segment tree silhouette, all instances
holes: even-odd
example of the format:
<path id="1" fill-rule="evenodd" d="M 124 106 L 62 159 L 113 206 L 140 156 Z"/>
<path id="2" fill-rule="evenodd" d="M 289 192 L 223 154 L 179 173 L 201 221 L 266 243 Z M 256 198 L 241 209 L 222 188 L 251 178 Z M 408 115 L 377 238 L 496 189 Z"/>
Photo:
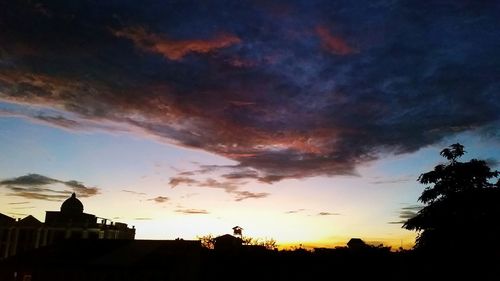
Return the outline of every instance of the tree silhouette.
<path id="1" fill-rule="evenodd" d="M 423 184 L 428 185 L 422 193 L 418 200 L 426 205 L 415 217 L 408 219 L 402 227 L 420 232 L 416 240 L 416 249 L 437 249 L 450 250 L 464 249 L 479 241 L 489 249 L 500 249 L 498 239 L 500 232 L 500 181 L 494 183 L 490 181 L 499 176 L 499 171 L 492 171 L 485 161 L 474 159 L 467 162 L 459 162 L 458 159 L 466 153 L 462 144 L 456 143 L 442 150 L 440 154 L 449 161 L 445 164 L 438 165 L 432 170 L 419 176 L 418 181 Z"/>
<path id="2" fill-rule="evenodd" d="M 268 250 L 273 250 L 277 248 L 279 246 L 278 245 L 275 239 L 271 238 L 254 238 L 245 236 L 244 235 L 242 239 L 243 241 L 243 245 L 248 245 L 261 246 L 267 249 Z"/>
<path id="3" fill-rule="evenodd" d="M 197 235 L 197 239 L 200 240 L 201 246 L 208 249 L 214 249 L 215 247 L 215 236 L 211 234 L 206 234 L 208 235 L 198 236 Z"/>
<path id="4" fill-rule="evenodd" d="M 240 239 L 242 240 L 242 244 L 245 245 L 261 246 L 269 250 L 273 250 L 277 248 L 279 246 L 278 245 L 275 239 L 271 238 L 255 238 L 247 236 L 242 236 Z M 215 247 L 215 240 L 217 237 L 211 234 L 201 236 L 197 236 L 197 239 L 200 240 L 201 246 L 208 249 L 214 249 Z"/>

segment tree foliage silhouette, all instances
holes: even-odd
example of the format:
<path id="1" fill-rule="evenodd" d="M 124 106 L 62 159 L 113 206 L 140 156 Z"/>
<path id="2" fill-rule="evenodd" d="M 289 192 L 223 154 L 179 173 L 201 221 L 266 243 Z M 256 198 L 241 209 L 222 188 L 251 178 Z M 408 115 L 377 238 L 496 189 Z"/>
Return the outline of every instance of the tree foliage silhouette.
<path id="1" fill-rule="evenodd" d="M 214 249 L 215 247 L 215 238 L 217 237 L 211 234 L 206 234 L 208 235 L 198 236 L 197 235 L 197 239 L 200 240 L 201 246 L 208 249 Z"/>
<path id="2" fill-rule="evenodd" d="M 467 162 L 461 162 L 457 160 L 466 152 L 461 144 L 457 143 L 442 150 L 440 154 L 449 161 L 445 164 L 439 164 L 431 171 L 421 174 L 417 180 L 422 184 L 428 185 L 422 193 L 418 200 L 426 205 L 414 217 L 409 219 L 404 223 L 403 228 L 420 232 L 416 240 L 416 248 L 425 249 L 463 249 L 479 240 L 491 247 L 500 248 L 498 240 L 500 233 L 500 180 L 495 183 L 490 182 L 499 176 L 499 171 L 492 171 L 485 161 L 474 159 Z"/>
<path id="3" fill-rule="evenodd" d="M 261 246 L 267 249 L 268 250 L 272 250 L 277 249 L 278 245 L 275 239 L 271 238 L 255 238 L 246 236 L 242 236 L 241 240 L 243 245 Z M 197 236 L 197 239 L 200 240 L 201 246 L 208 249 L 214 249 L 215 247 L 215 241 L 217 237 L 211 234 L 201 236 Z"/>

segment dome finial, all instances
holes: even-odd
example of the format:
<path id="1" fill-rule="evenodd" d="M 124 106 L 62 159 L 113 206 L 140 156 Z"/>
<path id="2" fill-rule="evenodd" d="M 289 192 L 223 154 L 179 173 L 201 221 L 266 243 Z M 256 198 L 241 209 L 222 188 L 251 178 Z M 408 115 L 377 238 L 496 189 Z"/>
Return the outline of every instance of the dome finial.
<path id="1" fill-rule="evenodd" d="M 79 214 L 83 213 L 83 205 L 80 200 L 79 201 L 76 197 L 76 193 L 72 193 L 71 197 L 65 200 L 61 206 L 61 212 L 68 214 Z"/>

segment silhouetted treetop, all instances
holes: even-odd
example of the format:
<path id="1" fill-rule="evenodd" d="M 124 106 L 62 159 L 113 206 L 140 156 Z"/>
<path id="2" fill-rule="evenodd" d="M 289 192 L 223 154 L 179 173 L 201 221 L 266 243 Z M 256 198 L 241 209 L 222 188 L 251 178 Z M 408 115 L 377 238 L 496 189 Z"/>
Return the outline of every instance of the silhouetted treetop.
<path id="1" fill-rule="evenodd" d="M 492 183 L 491 180 L 499 176 L 499 171 L 491 170 L 485 161 L 474 159 L 467 162 L 461 162 L 457 160 L 465 153 L 464 147 L 458 143 L 442 150 L 440 154 L 449 161 L 445 164 L 439 164 L 431 171 L 420 175 L 418 181 L 423 184 L 428 185 L 424 190 L 418 200 L 427 205 L 414 217 L 409 219 L 404 223 L 403 227 L 410 230 L 415 230 L 420 232 L 417 238 L 416 247 L 436 248 L 440 247 L 449 248 L 458 248 L 472 239 L 479 239 L 490 242 L 494 245 L 498 244 L 497 238 L 500 233 L 500 182 Z"/>
<path id="2" fill-rule="evenodd" d="M 499 175 L 499 171 L 492 171 L 488 166 L 486 162 L 482 160 L 473 159 L 468 162 L 461 162 L 457 161 L 465 152 L 462 145 L 457 143 L 452 145 L 448 148 L 443 149 L 440 154 L 450 161 L 446 164 L 437 165 L 432 171 L 420 175 L 418 181 L 423 184 L 434 184 L 425 189 L 419 199 L 423 203 L 431 203 L 453 193 L 459 192 L 468 189 L 486 188 L 495 186 L 489 180 Z"/>
<path id="3" fill-rule="evenodd" d="M 456 159 L 461 157 L 462 156 L 463 156 L 466 151 L 464 150 L 464 146 L 458 143 L 450 145 L 450 148 L 446 148 L 441 151 L 440 154 L 442 156 L 446 158 L 450 161 L 455 162 Z"/>

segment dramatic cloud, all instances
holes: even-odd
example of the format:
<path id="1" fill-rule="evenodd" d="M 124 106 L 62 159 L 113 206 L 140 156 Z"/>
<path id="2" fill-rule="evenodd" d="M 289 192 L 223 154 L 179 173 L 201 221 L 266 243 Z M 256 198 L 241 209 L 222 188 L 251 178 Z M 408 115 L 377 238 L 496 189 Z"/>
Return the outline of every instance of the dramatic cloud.
<path id="1" fill-rule="evenodd" d="M 178 209 L 174 212 L 185 214 L 208 214 L 210 213 L 206 210 L 202 209 Z"/>
<path id="2" fill-rule="evenodd" d="M 168 197 L 162 196 L 157 196 L 157 197 L 149 199 L 147 200 L 149 201 L 153 201 L 157 203 L 164 203 L 170 200 Z"/>
<path id="3" fill-rule="evenodd" d="M 215 1 L 205 5 L 188 1 L 146 2 L 111 2 L 104 5 L 50 1 L 41 6 L 34 1 L 10 1 L 4 6 L 0 28 L 0 116 L 23 116 L 33 121 L 75 131 L 96 129 L 110 131 L 129 132 L 175 145 L 208 151 L 235 161 L 234 169 L 206 186 L 226 185 L 223 190 L 237 190 L 225 181 L 248 180 L 270 183 L 285 179 L 318 176 L 355 175 L 357 166 L 386 154 L 410 153 L 466 130 L 475 133 L 487 131 L 486 137 L 497 139 L 500 119 L 500 85 L 497 73 L 500 66 L 498 31 L 500 27 L 497 4 L 490 1 L 449 0 L 427 3 L 420 1 L 306 1 L 288 1 L 286 12 L 277 13 L 276 9 L 259 2 Z M 171 185 L 198 185 L 191 173 L 171 179 Z"/>
<path id="4" fill-rule="evenodd" d="M 189 53 L 208 53 L 218 49 L 225 48 L 235 44 L 240 43 L 240 39 L 234 35 L 224 34 L 218 34 L 214 39 L 201 40 L 197 39 L 193 40 L 172 40 L 160 35 L 149 33 L 142 27 L 130 27 L 122 30 L 114 31 L 114 35 L 118 37 L 123 37 L 132 40 L 136 46 L 142 50 L 160 54 L 171 60 L 179 60 Z"/>
<path id="5" fill-rule="evenodd" d="M 95 187 L 89 187 L 80 182 L 72 180 L 68 181 L 64 181 L 37 174 L 29 174 L 27 175 L 0 181 L 0 187 L 4 187 L 11 192 L 6 194 L 9 196 L 16 196 L 28 199 L 34 199 L 52 201 L 60 201 L 69 197 L 73 192 L 77 193 L 78 197 L 90 197 L 99 194 L 99 189 Z M 14 204 L 22 204 L 23 202 L 18 203 L 11 203 Z"/>

